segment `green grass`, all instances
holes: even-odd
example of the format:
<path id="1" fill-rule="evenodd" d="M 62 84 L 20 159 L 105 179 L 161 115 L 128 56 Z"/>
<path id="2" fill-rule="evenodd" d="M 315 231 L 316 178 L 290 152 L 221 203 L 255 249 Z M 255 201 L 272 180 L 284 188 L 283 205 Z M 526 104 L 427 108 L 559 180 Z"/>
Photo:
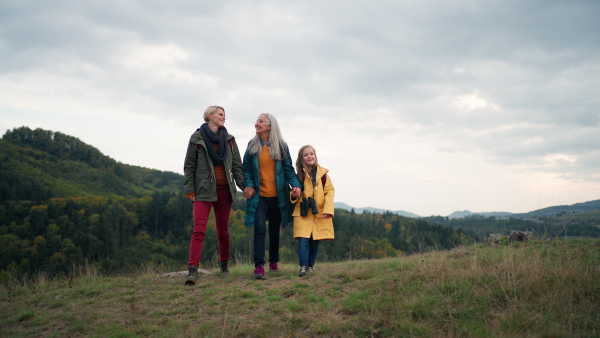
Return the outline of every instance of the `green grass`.
<path id="1" fill-rule="evenodd" d="M 280 264 L 281 273 L 267 275 L 267 279 L 258 282 L 252 279 L 252 265 L 233 265 L 230 276 L 202 275 L 196 286 L 183 286 L 185 276 L 167 278 L 155 273 L 111 277 L 85 274 L 69 281 L 38 278 L 24 286 L 9 282 L 0 286 L 0 337 L 46 336 L 175 337 L 191 336 L 214 337 L 331 336 L 366 337 L 370 336 L 463 337 L 545 337 L 600 336 L 600 241 L 554 240 L 530 242 L 511 246 L 474 246 L 389 259 L 316 264 L 314 273 L 302 278 L 297 277 L 298 267 L 294 264 Z"/>

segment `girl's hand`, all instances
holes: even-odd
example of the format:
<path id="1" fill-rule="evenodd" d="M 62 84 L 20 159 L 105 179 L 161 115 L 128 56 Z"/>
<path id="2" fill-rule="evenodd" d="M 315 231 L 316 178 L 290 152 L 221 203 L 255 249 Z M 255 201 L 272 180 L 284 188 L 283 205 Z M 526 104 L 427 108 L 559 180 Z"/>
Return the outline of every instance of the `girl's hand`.
<path id="1" fill-rule="evenodd" d="M 295 198 L 299 198 L 301 195 L 301 189 L 298 187 L 293 187 L 292 190 L 292 196 Z"/>
<path id="2" fill-rule="evenodd" d="M 322 217 L 325 218 L 331 218 L 334 216 L 330 214 L 322 214 Z"/>

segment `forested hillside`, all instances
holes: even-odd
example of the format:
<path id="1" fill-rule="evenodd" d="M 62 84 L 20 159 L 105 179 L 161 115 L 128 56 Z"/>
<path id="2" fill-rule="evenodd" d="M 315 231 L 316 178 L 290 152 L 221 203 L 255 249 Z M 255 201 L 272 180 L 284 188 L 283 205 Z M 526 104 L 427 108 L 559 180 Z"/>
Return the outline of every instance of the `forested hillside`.
<path id="1" fill-rule="evenodd" d="M 127 271 L 150 265 L 178 268 L 186 267 L 189 238 L 192 226 L 192 205 L 182 195 L 183 175 L 127 165 L 117 162 L 76 138 L 56 132 L 22 127 L 7 132 L 0 141 L 0 262 L 1 276 L 22 275 L 37 271 L 46 271 L 52 274 L 65 274 L 74 266 L 93 264 L 106 271 Z M 321 244 L 320 261 L 331 261 L 355 258 L 379 258 L 419 252 L 434 248 L 445 249 L 473 241 L 474 239 L 448 227 L 387 213 L 361 213 L 337 209 L 334 219 L 337 239 Z M 233 260 L 251 262 L 252 228 L 243 225 L 245 201 L 239 193 L 233 207 L 230 223 L 230 232 Z M 214 264 L 218 257 L 214 221 L 210 219 L 202 257 L 202 265 Z M 296 244 L 289 226 L 283 230 L 281 249 L 282 259 L 289 261 L 296 261 Z"/>
<path id="2" fill-rule="evenodd" d="M 26 127 L 22 127 L 7 131 L 0 142 L 0 202 L 21 200 L 44 201 L 53 197 L 76 197 L 106 196 L 114 194 L 126 197 L 140 197 L 147 196 L 158 190 L 178 191 L 182 187 L 182 176 L 171 172 L 165 172 L 123 164 L 103 154 L 98 150 L 74 137 L 60 133 L 40 129 L 32 130 Z"/>

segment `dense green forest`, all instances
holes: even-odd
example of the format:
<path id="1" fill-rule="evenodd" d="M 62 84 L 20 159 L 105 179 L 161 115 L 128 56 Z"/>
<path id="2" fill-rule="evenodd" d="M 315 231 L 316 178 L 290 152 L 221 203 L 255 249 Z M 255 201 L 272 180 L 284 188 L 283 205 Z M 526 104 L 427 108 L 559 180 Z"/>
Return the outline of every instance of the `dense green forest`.
<path id="1" fill-rule="evenodd" d="M 120 163 L 105 155 L 95 148 L 84 143 L 77 138 L 60 133 L 39 129 L 31 130 L 27 126 L 7 131 L 0 142 L 0 202 L 25 200 L 36 201 L 44 201 L 54 197 L 83 197 L 117 195 L 128 197 L 139 197 L 148 196 L 159 190 L 177 191 L 181 188 L 182 176 L 175 173 L 148 169 Z"/>
<path id="2" fill-rule="evenodd" d="M 3 276 L 20 275 L 44 270 L 52 275 L 66 273 L 74 266 L 93 264 L 106 271 L 127 271 L 150 265 L 168 268 L 184 268 L 187 262 L 188 245 L 192 227 L 192 205 L 182 195 L 182 175 L 123 164 L 114 160 L 76 138 L 58 132 L 22 127 L 7 131 L 0 142 L 0 269 Z M 337 239 L 322 243 L 319 260 L 328 261 L 362 258 L 379 258 L 419 252 L 432 249 L 446 249 L 475 240 L 450 227 L 388 213 L 360 213 L 337 209 L 334 221 Z M 239 193 L 231 212 L 230 233 L 233 260 L 251 262 L 252 228 L 243 225 L 245 202 Z M 210 220 L 202 256 L 202 265 L 215 264 L 218 256 L 214 222 Z M 281 247 L 282 259 L 290 261 L 296 260 L 296 244 L 289 225 L 283 231 Z"/>

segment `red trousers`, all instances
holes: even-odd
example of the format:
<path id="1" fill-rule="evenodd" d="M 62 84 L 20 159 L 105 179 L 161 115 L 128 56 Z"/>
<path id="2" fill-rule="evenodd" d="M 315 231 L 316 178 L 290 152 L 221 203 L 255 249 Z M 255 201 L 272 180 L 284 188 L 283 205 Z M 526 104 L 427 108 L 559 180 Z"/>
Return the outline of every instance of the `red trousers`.
<path id="1" fill-rule="evenodd" d="M 230 253 L 230 239 L 228 229 L 228 225 L 231 208 L 233 201 L 228 185 L 217 186 L 217 201 L 213 202 L 197 201 L 193 202 L 193 208 L 194 226 L 190 243 L 190 249 L 188 265 L 199 266 L 204 238 L 206 232 L 206 228 L 211 208 L 214 208 L 215 219 L 217 234 L 220 261 L 228 261 Z"/>

